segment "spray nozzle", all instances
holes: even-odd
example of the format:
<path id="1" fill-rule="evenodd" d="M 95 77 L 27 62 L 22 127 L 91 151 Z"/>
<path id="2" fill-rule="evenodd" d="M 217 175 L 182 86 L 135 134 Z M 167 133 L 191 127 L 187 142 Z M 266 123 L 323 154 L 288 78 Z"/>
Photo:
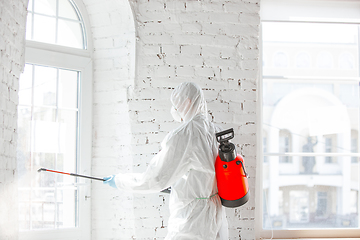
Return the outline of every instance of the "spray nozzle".
<path id="1" fill-rule="evenodd" d="M 228 141 L 233 138 L 234 138 L 234 131 L 232 127 L 231 129 L 230 129 L 217 133 L 216 134 L 217 141 L 220 143 L 219 150 L 219 155 L 222 161 L 229 162 L 235 159 L 237 155 L 236 148 L 235 150 L 235 145 L 232 143 Z"/>
<path id="2" fill-rule="evenodd" d="M 223 143 L 227 143 L 230 139 L 234 138 L 234 132 L 233 128 L 230 128 L 230 129 L 217 133 L 216 134 L 217 141 L 221 144 Z"/>

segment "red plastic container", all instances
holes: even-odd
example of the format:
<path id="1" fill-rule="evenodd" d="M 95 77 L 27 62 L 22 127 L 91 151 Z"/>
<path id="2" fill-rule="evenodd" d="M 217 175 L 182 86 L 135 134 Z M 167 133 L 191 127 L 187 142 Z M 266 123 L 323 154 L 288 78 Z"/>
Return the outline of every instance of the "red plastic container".
<path id="1" fill-rule="evenodd" d="M 218 192 L 223 206 L 233 208 L 238 207 L 244 205 L 248 201 L 249 197 L 249 193 L 248 176 L 245 169 L 245 165 L 244 160 L 242 156 L 236 153 L 235 146 L 231 143 L 226 142 L 226 146 L 220 144 L 219 151 L 219 155 L 216 160 L 215 165 L 215 169 L 217 182 Z M 217 134 L 221 136 L 221 133 Z"/>

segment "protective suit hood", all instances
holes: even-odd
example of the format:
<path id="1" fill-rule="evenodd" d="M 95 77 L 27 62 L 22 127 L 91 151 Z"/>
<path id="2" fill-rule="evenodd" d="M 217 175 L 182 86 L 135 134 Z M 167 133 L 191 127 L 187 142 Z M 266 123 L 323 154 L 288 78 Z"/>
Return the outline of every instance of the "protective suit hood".
<path id="1" fill-rule="evenodd" d="M 175 88 L 172 94 L 170 99 L 174 109 L 178 112 L 181 117 L 185 122 L 189 121 L 199 114 L 204 115 L 207 119 L 207 111 L 206 102 L 202 91 L 199 86 L 191 82 L 184 82 Z"/>

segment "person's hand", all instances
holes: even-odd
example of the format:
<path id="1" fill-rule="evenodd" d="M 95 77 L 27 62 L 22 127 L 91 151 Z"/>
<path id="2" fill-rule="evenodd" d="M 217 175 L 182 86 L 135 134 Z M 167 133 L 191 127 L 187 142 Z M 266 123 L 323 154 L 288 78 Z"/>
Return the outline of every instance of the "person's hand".
<path id="1" fill-rule="evenodd" d="M 107 184 L 110 186 L 114 188 L 117 188 L 115 181 L 115 175 L 111 175 L 103 178 L 105 181 L 102 183 Z"/>

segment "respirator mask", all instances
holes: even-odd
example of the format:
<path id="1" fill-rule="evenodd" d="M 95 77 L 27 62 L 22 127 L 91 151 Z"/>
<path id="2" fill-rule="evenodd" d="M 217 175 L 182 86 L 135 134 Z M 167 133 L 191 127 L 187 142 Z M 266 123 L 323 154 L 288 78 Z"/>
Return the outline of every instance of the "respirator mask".
<path id="1" fill-rule="evenodd" d="M 172 106 L 171 111 L 172 117 L 173 117 L 175 121 L 180 122 L 184 121 L 183 120 L 179 113 L 174 107 L 175 106 Z"/>

